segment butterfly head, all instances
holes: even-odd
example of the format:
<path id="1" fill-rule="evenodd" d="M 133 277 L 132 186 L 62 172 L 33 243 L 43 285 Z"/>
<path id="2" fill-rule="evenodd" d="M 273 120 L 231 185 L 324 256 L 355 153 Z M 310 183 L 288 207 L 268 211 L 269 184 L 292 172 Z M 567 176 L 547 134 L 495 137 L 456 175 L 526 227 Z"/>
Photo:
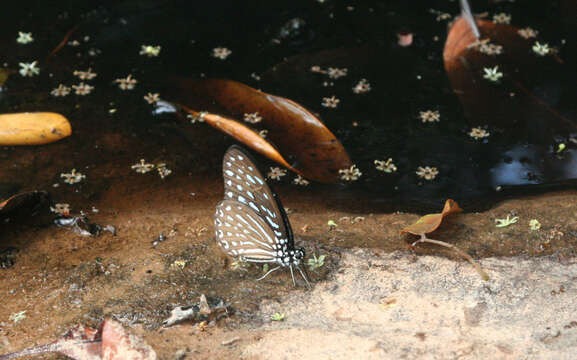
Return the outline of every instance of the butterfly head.
<path id="1" fill-rule="evenodd" d="M 304 259 L 305 255 L 305 250 L 302 248 L 298 248 L 300 249 L 295 249 L 290 252 L 291 262 L 293 265 L 297 265 L 301 263 L 302 259 Z"/>

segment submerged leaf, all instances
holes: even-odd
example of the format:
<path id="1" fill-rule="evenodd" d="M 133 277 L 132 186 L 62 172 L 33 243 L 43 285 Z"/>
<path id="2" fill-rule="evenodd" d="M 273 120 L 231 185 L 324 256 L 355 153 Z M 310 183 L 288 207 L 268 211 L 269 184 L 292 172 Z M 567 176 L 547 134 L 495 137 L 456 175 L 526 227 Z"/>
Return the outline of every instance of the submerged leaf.
<path id="1" fill-rule="evenodd" d="M 532 142 L 544 141 L 544 134 L 551 129 L 575 130 L 577 126 L 575 122 L 563 116 L 556 107 L 559 100 L 551 96 L 551 87 L 560 87 L 563 75 L 562 60 L 554 54 L 543 56 L 535 53 L 535 38 L 525 39 L 519 29 L 506 24 L 498 24 L 490 21 L 468 18 L 464 16 L 454 22 L 448 34 L 443 54 L 445 68 L 454 91 L 459 97 L 471 126 L 486 125 L 516 130 L 510 132 L 513 136 L 527 132 L 531 137 Z M 497 65 L 504 75 L 502 82 L 492 83 L 483 79 L 484 69 L 492 69 Z M 477 37 L 471 25 L 475 21 L 481 34 Z"/>
<path id="2" fill-rule="evenodd" d="M 406 233 L 410 233 L 416 235 L 421 235 L 426 234 L 432 232 L 437 229 L 440 225 L 444 217 L 452 213 L 463 211 L 454 200 L 448 199 L 445 203 L 442 213 L 433 214 L 429 214 L 422 217 L 415 223 L 405 228 L 401 232 L 401 234 Z"/>
<path id="3" fill-rule="evenodd" d="M 352 163 L 342 144 L 320 120 L 300 105 L 288 99 L 262 92 L 240 83 L 231 80 L 212 79 L 198 81 L 182 79 L 179 83 L 181 94 L 186 94 L 186 98 L 176 100 L 191 108 L 198 109 L 205 107 L 228 113 L 235 119 L 242 119 L 245 114 L 258 113 L 262 119 L 258 124 L 268 131 L 266 140 L 262 140 L 255 131 L 250 131 L 249 127 L 229 118 L 220 117 L 211 122 L 208 116 L 204 119 L 220 130 L 225 132 L 253 149 L 309 179 L 327 183 L 335 183 L 339 181 L 339 169 L 348 168 Z"/>

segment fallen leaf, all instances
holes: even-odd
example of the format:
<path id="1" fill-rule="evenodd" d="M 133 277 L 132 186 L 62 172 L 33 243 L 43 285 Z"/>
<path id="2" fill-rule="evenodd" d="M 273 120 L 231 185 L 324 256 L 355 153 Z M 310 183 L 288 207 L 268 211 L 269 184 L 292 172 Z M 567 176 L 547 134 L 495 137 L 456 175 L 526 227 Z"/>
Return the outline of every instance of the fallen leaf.
<path id="1" fill-rule="evenodd" d="M 448 199 L 445 203 L 442 213 L 433 214 L 429 214 L 422 217 L 416 222 L 402 230 L 400 234 L 406 233 L 410 233 L 414 235 L 420 235 L 429 233 L 435 231 L 440 225 L 444 217 L 452 213 L 463 211 L 454 200 Z"/>
<path id="2" fill-rule="evenodd" d="M 26 349 L 18 352 L 8 354 L 0 355 L 0 360 L 6 360 L 26 356 L 38 355 L 46 353 L 55 352 L 65 355 L 76 360 L 156 360 L 157 356 L 155 352 L 148 344 L 138 337 L 126 331 L 121 324 L 116 321 L 109 319 L 105 319 L 101 324 L 98 329 L 82 326 L 77 326 L 66 333 L 61 339 L 49 344 Z"/>
<path id="3" fill-rule="evenodd" d="M 62 139 L 71 135 L 71 125 L 65 117 L 57 113 L 43 112 L 35 112 L 27 113 L 20 113 L 4 114 L 0 115 L 0 146 L 33 145 L 39 145 L 51 143 Z"/>
<path id="4" fill-rule="evenodd" d="M 474 20 L 478 27 L 481 36 L 476 36 L 466 16 L 462 16 L 454 22 L 448 34 L 443 53 L 444 65 L 454 91 L 458 96 L 464 108 L 465 113 L 471 126 L 486 125 L 513 130 L 507 135 L 516 136 L 525 136 L 527 131 L 532 137 L 532 142 L 541 142 L 545 139 L 543 131 L 552 133 L 559 130 L 573 131 L 577 128 L 577 124 L 564 116 L 556 106 L 558 100 L 551 98 L 551 86 L 559 87 L 564 71 L 562 66 L 563 62 L 555 53 L 540 57 L 532 51 L 536 38 L 525 39 L 518 33 L 519 29 L 510 25 L 479 19 Z M 475 50 L 475 41 L 489 39 L 491 43 L 502 46 L 502 54 L 490 55 Z M 500 83 L 496 84 L 483 79 L 484 68 L 495 68 L 496 64 L 504 76 Z"/>
<path id="5" fill-rule="evenodd" d="M 405 228 L 401 232 L 401 234 L 408 233 L 415 235 L 420 236 L 419 240 L 414 241 L 411 245 L 413 247 L 419 243 L 430 243 L 446 247 L 452 249 L 472 264 L 483 280 L 487 281 L 489 277 L 473 259 L 472 257 L 455 246 L 449 243 L 442 241 L 427 238 L 426 234 L 434 231 L 439 227 L 444 217 L 452 213 L 463 211 L 454 200 L 448 199 L 445 203 L 442 213 L 434 214 L 429 214 L 422 217 L 415 223 Z"/>
<path id="6" fill-rule="evenodd" d="M 198 80 L 186 80 L 182 79 L 177 82 L 182 97 L 176 101 L 196 110 L 202 107 L 216 107 L 221 111 L 231 114 L 231 118 L 211 114 L 205 117 L 205 121 L 241 142 L 282 165 L 309 179 L 326 183 L 337 183 L 340 179 L 338 170 L 350 167 L 352 163 L 342 144 L 322 122 L 302 106 L 288 99 L 265 93 L 238 82 L 220 79 Z M 263 120 L 258 124 L 268 131 L 266 140 L 259 137 L 258 133 L 235 119 L 242 119 L 244 114 L 258 112 Z"/>

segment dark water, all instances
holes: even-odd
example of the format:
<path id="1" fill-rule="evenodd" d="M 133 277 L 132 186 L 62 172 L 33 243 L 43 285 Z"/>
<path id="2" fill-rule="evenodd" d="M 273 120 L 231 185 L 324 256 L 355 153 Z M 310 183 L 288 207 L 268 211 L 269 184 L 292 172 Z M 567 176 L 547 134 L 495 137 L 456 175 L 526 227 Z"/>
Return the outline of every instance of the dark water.
<path id="1" fill-rule="evenodd" d="M 126 109 L 113 126 L 119 133 L 155 132 L 170 126 L 173 136 L 181 131 L 190 138 L 190 125 L 180 123 L 171 115 L 155 116 L 142 98 L 145 93 L 165 90 L 173 77 L 227 78 L 294 100 L 316 113 L 341 141 L 364 175 L 356 182 L 346 186 L 318 186 L 319 191 L 338 200 L 362 199 L 375 208 L 383 204 L 412 202 L 437 205 L 442 199 L 449 198 L 473 204 L 487 203 L 517 192 L 546 190 L 575 185 L 577 171 L 577 131 L 575 93 L 577 57 L 575 7 L 567 2 L 474 2 L 472 10 L 477 13 L 487 11 L 489 15 L 504 12 L 512 15 L 512 25 L 522 28 L 528 26 L 539 30 L 540 40 L 557 47 L 564 64 L 553 68 L 542 68 L 529 89 L 570 122 L 566 127 L 549 120 L 519 121 L 531 116 L 523 108 L 485 113 L 491 136 L 483 140 L 474 140 L 468 134 L 476 120 L 466 113 L 450 85 L 443 64 L 443 48 L 447 33 L 447 23 L 460 12 L 456 1 L 308 1 L 132 1 L 84 2 L 78 1 L 5 3 L 0 18 L 2 59 L 7 68 L 18 69 L 18 62 L 38 60 L 41 70 L 40 76 L 31 78 L 12 75 L 0 96 L 0 109 L 2 113 L 43 109 L 60 112 L 69 117 L 74 114 L 74 128 L 98 129 L 97 122 L 113 107 Z M 56 100 L 48 94 L 58 83 L 75 84 L 72 72 L 91 67 L 99 75 L 89 83 L 95 86 L 94 93 L 82 98 L 73 95 Z M 217 147 L 206 146 L 201 157 L 207 162 L 199 171 L 218 175 L 221 154 L 230 142 L 215 131 L 204 131 L 204 135 L 218 137 Z M 112 80 L 131 74 L 139 81 L 136 91 L 119 93 Z M 338 79 L 310 71 L 311 66 L 347 68 L 347 75 Z M 376 171 L 373 161 L 392 158 L 398 170 L 391 174 Z M 48 60 L 48 55 L 72 28 L 76 28 L 68 41 L 79 41 L 78 47 L 66 46 Z M 439 175 L 431 182 L 415 175 L 419 166 L 437 167 Z M 160 56 L 151 58 L 139 55 L 140 45 L 162 45 Z M 438 123 L 422 123 L 418 113 L 427 110 L 438 111 L 441 117 Z M 414 43 L 409 47 L 397 46 L 398 32 L 414 33 Z M 15 43 L 18 31 L 31 32 L 36 40 L 27 46 Z M 367 79 L 373 90 L 364 94 L 354 94 L 352 88 L 362 79 Z M 211 57 L 212 49 L 223 46 L 233 52 L 225 61 Z M 322 98 L 331 96 L 341 99 L 336 109 L 321 107 Z M 170 154 L 171 139 L 159 139 L 160 145 Z M 451 14 L 451 19 L 437 21 L 438 13 L 430 10 Z M 556 152 L 563 143 L 564 150 Z"/>

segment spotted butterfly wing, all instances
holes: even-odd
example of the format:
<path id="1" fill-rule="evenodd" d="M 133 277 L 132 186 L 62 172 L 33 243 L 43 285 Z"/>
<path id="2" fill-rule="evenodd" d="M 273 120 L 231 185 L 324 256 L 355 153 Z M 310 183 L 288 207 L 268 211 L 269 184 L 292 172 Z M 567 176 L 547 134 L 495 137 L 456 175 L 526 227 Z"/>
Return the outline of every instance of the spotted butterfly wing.
<path id="1" fill-rule="evenodd" d="M 227 151 L 223 159 L 223 171 L 225 199 L 218 204 L 215 215 L 215 233 L 217 241 L 223 251 L 232 257 L 238 257 L 251 262 L 262 262 L 275 263 L 279 265 L 267 273 L 261 279 L 273 271 L 281 267 L 289 267 L 291 274 L 293 265 L 300 271 L 308 285 L 308 281 L 299 266 L 304 254 L 303 249 L 294 249 L 294 240 L 291 227 L 283 207 L 276 194 L 270 188 L 249 154 L 237 146 L 231 146 Z"/>

